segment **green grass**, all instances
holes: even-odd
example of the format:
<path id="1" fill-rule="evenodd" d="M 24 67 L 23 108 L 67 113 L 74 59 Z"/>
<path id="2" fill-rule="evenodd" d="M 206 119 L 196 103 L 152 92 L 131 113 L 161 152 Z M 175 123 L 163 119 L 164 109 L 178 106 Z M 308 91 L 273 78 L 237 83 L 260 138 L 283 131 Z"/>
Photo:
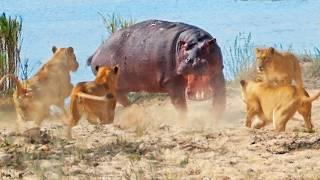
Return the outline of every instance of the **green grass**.
<path id="1" fill-rule="evenodd" d="M 246 76 L 250 76 L 250 74 L 254 74 L 254 58 L 253 49 L 254 47 L 251 33 L 239 33 L 235 38 L 233 42 L 233 44 L 228 47 L 224 48 L 224 65 L 225 69 L 224 72 L 226 76 L 227 79 L 232 80 L 238 80 L 242 78 L 249 78 Z"/>
<path id="2" fill-rule="evenodd" d="M 111 34 L 121 29 L 128 27 L 133 24 L 135 24 L 135 20 L 131 18 L 130 19 L 126 19 L 120 15 L 118 14 L 113 13 L 111 14 L 107 14 L 106 16 L 101 13 L 99 13 L 103 21 L 105 27 L 109 34 Z"/>
<path id="3" fill-rule="evenodd" d="M 3 76 L 5 74 L 10 73 L 14 74 L 18 76 L 19 72 L 20 57 L 21 41 L 22 22 L 22 18 L 20 17 L 11 17 L 10 15 L 8 18 L 4 12 L 0 17 L 0 76 Z M 12 93 L 12 87 L 14 86 L 10 79 L 6 84 L 5 82 L 3 87 L 2 85 L 0 89 L 2 95 L 7 95 L 11 93 Z"/>

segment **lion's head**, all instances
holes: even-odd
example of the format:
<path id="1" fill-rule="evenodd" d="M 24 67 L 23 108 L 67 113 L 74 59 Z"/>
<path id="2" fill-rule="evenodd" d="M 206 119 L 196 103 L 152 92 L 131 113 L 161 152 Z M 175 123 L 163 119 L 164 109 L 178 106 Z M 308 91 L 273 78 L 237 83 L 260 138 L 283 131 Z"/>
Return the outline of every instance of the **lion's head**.
<path id="1" fill-rule="evenodd" d="M 268 47 L 270 48 L 256 48 L 255 51 L 256 57 L 257 71 L 260 72 L 264 71 L 268 63 L 270 63 L 272 59 L 272 57 L 275 53 L 275 49 L 272 47 Z"/>
<path id="2" fill-rule="evenodd" d="M 72 47 L 64 48 L 58 48 L 55 46 L 53 46 L 52 49 L 52 51 L 54 55 L 54 57 L 58 57 L 55 59 L 58 60 L 63 61 L 60 63 L 64 63 L 69 70 L 73 72 L 77 70 L 79 65 L 76 59 L 76 57 L 74 53 L 74 49 Z"/>
<path id="3" fill-rule="evenodd" d="M 96 83 L 104 86 L 106 90 L 107 91 L 111 91 L 109 92 L 115 93 L 116 91 L 118 76 L 119 69 L 118 65 L 114 65 L 116 66 L 110 67 L 106 66 L 96 67 L 97 73 L 95 81 Z"/>

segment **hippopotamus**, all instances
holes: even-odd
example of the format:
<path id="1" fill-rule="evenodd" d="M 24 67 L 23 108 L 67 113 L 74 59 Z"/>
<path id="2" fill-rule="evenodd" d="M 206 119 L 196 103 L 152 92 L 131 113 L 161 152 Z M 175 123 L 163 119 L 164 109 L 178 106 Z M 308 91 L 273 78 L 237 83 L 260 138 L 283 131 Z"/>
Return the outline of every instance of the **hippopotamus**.
<path id="1" fill-rule="evenodd" d="M 226 101 L 225 84 L 225 80 L 223 72 L 223 60 L 221 50 L 215 38 L 205 31 L 195 26 L 179 22 L 171 22 L 159 20 L 147 20 L 130 26 L 114 33 L 102 44 L 97 49 L 87 60 L 87 64 L 90 65 L 94 74 L 97 72 L 98 67 L 106 65 L 111 66 L 118 65 L 120 70 L 117 88 L 117 98 L 119 103 L 125 106 L 130 105 L 127 96 L 128 93 L 141 91 L 153 93 L 160 92 L 168 93 L 172 103 L 179 112 L 187 112 L 186 95 L 186 90 L 188 82 L 188 76 L 192 75 L 197 76 L 205 75 L 209 77 L 208 82 L 213 99 L 213 112 L 217 115 L 221 115 L 225 108 Z"/>

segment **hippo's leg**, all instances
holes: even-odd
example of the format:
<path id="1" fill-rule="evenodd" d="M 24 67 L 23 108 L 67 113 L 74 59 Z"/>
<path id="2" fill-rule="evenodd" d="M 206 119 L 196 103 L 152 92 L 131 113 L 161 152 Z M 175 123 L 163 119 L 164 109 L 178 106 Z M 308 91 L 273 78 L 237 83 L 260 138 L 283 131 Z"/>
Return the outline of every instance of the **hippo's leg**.
<path id="1" fill-rule="evenodd" d="M 213 108 L 214 118 L 217 119 L 221 118 L 222 115 L 225 110 L 226 106 L 226 91 L 224 75 L 222 71 L 222 69 L 220 72 L 216 73 L 214 73 L 212 79 L 210 83 L 213 90 Z"/>
<path id="2" fill-rule="evenodd" d="M 129 106 L 130 104 L 130 103 L 127 96 L 128 92 L 120 91 L 118 91 L 117 94 L 117 101 L 122 105 L 125 107 Z"/>
<path id="3" fill-rule="evenodd" d="M 181 78 L 180 78 L 174 82 L 170 83 L 166 86 L 171 102 L 174 106 L 180 113 L 185 114 L 187 110 L 187 107 L 185 94 L 186 84 L 186 83 L 182 76 Z"/>

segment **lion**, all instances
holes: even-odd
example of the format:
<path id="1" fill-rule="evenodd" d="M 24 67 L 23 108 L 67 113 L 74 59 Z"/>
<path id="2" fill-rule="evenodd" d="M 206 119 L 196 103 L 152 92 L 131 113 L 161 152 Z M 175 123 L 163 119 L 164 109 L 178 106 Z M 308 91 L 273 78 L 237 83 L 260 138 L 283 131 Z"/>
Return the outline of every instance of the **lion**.
<path id="1" fill-rule="evenodd" d="M 307 97 L 297 89 L 299 88 L 295 85 L 284 85 L 274 86 L 269 83 L 252 81 L 240 80 L 242 96 L 243 100 L 246 105 L 246 116 L 245 125 L 250 128 L 252 122 L 252 118 L 257 115 L 260 119 L 259 123 L 255 124 L 254 127 L 259 129 L 269 122 L 273 122 L 274 129 L 278 131 L 285 131 L 286 124 L 293 116 L 297 111 L 303 116 L 306 128 L 311 132 L 313 127 L 309 114 L 310 110 L 310 106 L 305 104 L 310 103 L 315 100 L 320 96 L 320 91 L 315 95 L 311 97 Z"/>
<path id="2" fill-rule="evenodd" d="M 51 105 L 55 105 L 63 111 L 62 116 L 66 116 L 66 112 L 64 108 L 64 99 L 69 96 L 73 87 L 71 81 L 70 72 L 75 72 L 78 68 L 78 63 L 75 56 L 74 51 L 72 47 L 64 48 L 58 48 L 53 46 L 52 50 L 53 54 L 51 58 L 41 67 L 39 71 L 35 73 L 32 77 L 28 79 L 23 81 L 19 81 L 14 75 L 10 74 L 5 75 L 0 81 L 0 85 L 4 82 L 6 78 L 10 78 L 14 81 L 16 85 L 16 89 L 13 95 L 14 103 L 17 115 L 17 120 L 18 130 L 20 127 L 21 123 L 33 120 L 38 128 L 41 125 L 42 121 L 49 116 L 49 109 Z"/>
<path id="3" fill-rule="evenodd" d="M 263 49 L 257 48 L 255 49 L 257 69 L 258 75 L 257 79 L 265 82 L 274 83 L 278 85 L 285 85 L 290 84 L 294 81 L 297 86 L 302 89 L 304 88 L 302 78 L 301 72 L 301 68 L 297 58 L 292 54 L 288 52 L 281 53 L 277 51 L 272 47 L 268 48 L 261 48 Z"/>
<path id="4" fill-rule="evenodd" d="M 70 96 L 70 104 L 69 108 L 70 112 L 70 117 L 68 118 L 66 134 L 67 138 L 72 138 L 71 131 L 72 127 L 76 126 L 80 119 L 82 115 L 86 115 L 89 123 L 94 124 L 108 124 L 113 122 L 114 118 L 116 103 L 116 89 L 118 77 L 118 73 L 119 67 L 116 65 L 112 67 L 105 66 L 97 67 L 97 73 L 96 77 L 94 81 L 84 82 L 80 82 L 74 87 Z"/>

